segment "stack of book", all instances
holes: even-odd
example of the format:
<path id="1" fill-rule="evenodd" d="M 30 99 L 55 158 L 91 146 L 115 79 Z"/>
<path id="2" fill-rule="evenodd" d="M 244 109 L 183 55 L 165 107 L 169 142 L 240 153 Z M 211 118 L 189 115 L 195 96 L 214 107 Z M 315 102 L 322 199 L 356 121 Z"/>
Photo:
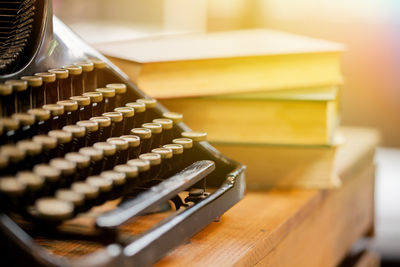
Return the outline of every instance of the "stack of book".
<path id="1" fill-rule="evenodd" d="M 195 34 L 102 44 L 97 47 L 128 75 L 142 89 L 151 96 L 159 99 L 169 109 L 184 114 L 184 120 L 193 130 L 206 129 L 209 141 L 223 153 L 247 165 L 248 186 L 253 188 L 286 187 L 328 188 L 340 185 L 340 180 L 334 172 L 333 163 L 337 148 L 343 141 L 338 130 L 340 115 L 338 105 L 339 87 L 343 79 L 340 68 L 340 56 L 344 49 L 341 44 L 269 30 L 259 29 L 201 34 Z"/>

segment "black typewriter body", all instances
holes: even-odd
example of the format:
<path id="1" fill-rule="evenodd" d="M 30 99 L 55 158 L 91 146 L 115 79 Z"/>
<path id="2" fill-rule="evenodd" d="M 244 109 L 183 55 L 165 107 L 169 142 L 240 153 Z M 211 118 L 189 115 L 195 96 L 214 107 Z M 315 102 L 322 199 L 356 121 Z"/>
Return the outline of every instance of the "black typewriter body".
<path id="1" fill-rule="evenodd" d="M 45 248 L 36 242 L 37 235 L 46 238 L 47 232 L 42 230 L 38 234 L 30 228 L 26 229 L 14 217 L 12 213 L 1 211 L 0 216 L 0 238 L 2 261 L 12 265 L 55 266 L 144 266 L 151 265 L 160 259 L 174 248 L 188 241 L 191 237 L 220 216 L 243 197 L 245 189 L 245 167 L 221 154 L 206 141 L 201 141 L 194 145 L 195 154 L 192 159 L 194 164 L 200 164 L 207 169 L 201 179 L 186 184 L 183 176 L 191 174 L 178 169 L 177 174 L 166 180 L 143 190 L 136 195 L 136 202 L 144 206 L 131 213 L 132 219 L 117 223 L 118 227 L 106 227 L 97 230 L 99 234 L 96 239 L 104 247 L 94 252 L 80 257 L 62 257 L 51 253 Z M 32 31 L 25 49 L 17 59 L 6 72 L 0 75 L 0 82 L 4 82 L 40 72 L 91 59 L 96 59 L 106 62 L 107 67 L 102 71 L 102 76 L 98 78 L 97 87 L 102 87 L 110 83 L 123 83 L 127 85 L 127 90 L 122 101 L 126 103 L 148 97 L 133 84 L 126 75 L 102 55 L 85 43 L 58 19 L 52 15 L 51 0 L 38 0 L 33 3 L 36 9 Z M 186 205 L 185 200 L 177 195 L 187 190 L 200 181 L 207 180 L 204 194 L 199 198 L 183 208 L 173 212 L 144 231 L 127 239 L 121 240 L 119 233 L 119 225 L 128 224 L 145 214 L 150 213 L 162 203 L 174 198 Z M 72 238 L 66 234 L 51 230 L 48 238 L 64 240 L 73 239 L 73 240 L 86 239 L 84 235 L 76 235 Z M 161 104 L 157 103 L 150 120 L 161 117 L 163 113 L 168 111 Z M 192 131 L 182 121 L 173 126 L 177 133 Z M 150 203 L 152 197 L 156 197 L 156 203 Z M 173 183 L 174 191 L 167 186 Z M 0 8 L 6 9 L 6 4 Z"/>

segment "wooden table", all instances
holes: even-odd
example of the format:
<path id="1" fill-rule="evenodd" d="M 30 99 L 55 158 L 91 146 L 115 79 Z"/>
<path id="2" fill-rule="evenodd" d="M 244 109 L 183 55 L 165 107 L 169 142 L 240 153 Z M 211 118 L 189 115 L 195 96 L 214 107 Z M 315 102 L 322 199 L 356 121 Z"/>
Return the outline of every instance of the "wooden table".
<path id="1" fill-rule="evenodd" d="M 340 263 L 347 254 L 354 243 L 361 237 L 373 233 L 374 219 L 374 180 L 373 149 L 378 141 L 378 135 L 372 131 L 356 129 L 351 141 L 342 149 L 338 153 L 338 172 L 343 181 L 343 187 L 333 190 L 273 190 L 261 192 L 252 191 L 247 193 L 244 199 L 227 212 L 219 222 L 214 222 L 191 239 L 189 243 L 178 248 L 159 262 L 157 266 L 250 266 L 254 265 L 267 266 L 334 266 Z"/>

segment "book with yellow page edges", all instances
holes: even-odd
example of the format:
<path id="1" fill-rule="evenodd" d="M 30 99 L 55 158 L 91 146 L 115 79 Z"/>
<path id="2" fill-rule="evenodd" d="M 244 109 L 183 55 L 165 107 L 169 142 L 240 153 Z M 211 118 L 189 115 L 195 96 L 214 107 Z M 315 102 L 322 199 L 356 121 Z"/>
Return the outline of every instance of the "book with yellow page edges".
<path id="1" fill-rule="evenodd" d="M 167 99 L 161 101 L 167 108 L 185 114 L 185 123 L 193 129 L 204 129 L 208 134 L 208 140 L 213 143 L 237 143 L 254 145 L 261 144 L 329 145 L 333 143 L 334 133 L 339 121 L 337 97 L 337 87 L 327 87 L 308 89 L 285 90 L 243 94 L 224 95 L 211 97 L 183 98 Z"/>
<path id="2" fill-rule="evenodd" d="M 204 96 L 298 88 L 307 88 L 339 85 L 342 81 L 340 70 L 340 54 L 344 48 L 341 44 L 265 29 L 246 30 L 179 35 L 99 44 L 95 46 L 127 74 L 139 87 L 151 96 L 162 99 L 167 98 Z"/>

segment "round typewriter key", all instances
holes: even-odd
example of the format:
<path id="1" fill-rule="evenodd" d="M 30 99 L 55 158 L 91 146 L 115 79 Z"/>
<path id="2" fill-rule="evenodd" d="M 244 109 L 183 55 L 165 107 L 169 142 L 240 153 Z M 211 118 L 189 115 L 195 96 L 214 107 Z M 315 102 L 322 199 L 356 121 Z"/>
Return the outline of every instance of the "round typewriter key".
<path id="1" fill-rule="evenodd" d="M 128 107 L 119 107 L 114 109 L 115 112 L 119 112 L 123 115 L 122 128 L 122 133 L 124 134 L 128 134 L 133 127 L 134 123 L 134 108 Z"/>
<path id="2" fill-rule="evenodd" d="M 125 84 L 121 83 L 115 83 L 111 84 L 107 84 L 106 87 L 107 88 L 111 88 L 115 89 L 116 96 L 115 97 L 115 106 L 118 107 L 122 105 L 123 97 L 127 90 L 127 86 Z"/>
<path id="3" fill-rule="evenodd" d="M 74 206 L 74 213 L 77 214 L 82 206 L 83 206 L 85 200 L 83 194 L 78 193 L 70 189 L 58 189 L 55 193 L 55 198 L 60 200 L 72 203 Z"/>
<path id="4" fill-rule="evenodd" d="M 41 158 L 41 162 L 48 162 L 51 158 L 55 157 L 57 153 L 56 149 L 58 143 L 57 138 L 48 136 L 49 135 L 36 135 L 38 136 L 34 136 L 32 140 L 42 145 L 43 153 L 42 151 Z"/>
<path id="5" fill-rule="evenodd" d="M 162 161 L 161 168 L 159 176 L 159 178 L 164 179 L 166 175 L 172 171 L 173 165 L 172 166 L 173 162 L 172 156 L 173 158 L 173 153 L 172 149 L 166 148 L 155 148 L 150 152 L 160 154 Z"/>
<path id="6" fill-rule="evenodd" d="M 4 177 L 0 177 L 0 207 L 4 210 L 9 210 L 18 209 L 21 205 L 23 202 L 23 196 L 26 192 L 26 185 L 16 178 L 11 176 L 2 176 Z"/>
<path id="7" fill-rule="evenodd" d="M 119 164 L 121 165 L 116 165 L 113 170 L 122 173 L 123 173 L 126 175 L 127 183 L 124 187 L 123 193 L 122 194 L 124 195 L 131 191 L 133 186 L 137 184 L 138 170 L 139 169 L 135 166 L 133 166 L 126 164 Z"/>
<path id="8" fill-rule="evenodd" d="M 19 120 L 10 118 L 2 118 L 1 117 L 0 122 L 3 126 L 3 132 L 1 142 L 3 144 L 8 143 L 12 143 L 17 141 L 18 139 L 18 135 L 17 137 L 16 133 L 20 126 L 20 124 Z"/>
<path id="9" fill-rule="evenodd" d="M 150 164 L 151 167 L 149 172 L 149 176 L 146 178 L 153 180 L 159 178 L 159 176 L 161 168 L 161 155 L 157 153 L 144 153 L 146 154 L 142 154 L 138 157 L 141 159 L 148 160 Z"/>
<path id="10" fill-rule="evenodd" d="M 151 149 L 157 148 L 161 145 L 162 129 L 162 125 L 157 123 L 145 123 L 141 126 L 144 128 L 151 130 L 152 134 L 151 141 Z"/>
<path id="11" fill-rule="evenodd" d="M 76 101 L 78 104 L 78 114 L 79 120 L 85 120 L 90 119 L 90 118 L 92 114 L 91 106 L 90 97 L 84 96 L 73 96 L 69 99 Z"/>
<path id="12" fill-rule="evenodd" d="M 88 120 L 83 120 L 85 121 L 81 121 L 77 122 L 77 125 L 85 128 L 86 129 L 86 133 L 85 146 L 90 146 L 92 145 L 99 140 L 99 125 L 96 121 Z"/>
<path id="13" fill-rule="evenodd" d="M 163 117 L 168 119 L 172 120 L 174 124 L 176 124 L 182 122 L 183 118 L 183 115 L 179 113 L 173 112 L 164 112 L 163 115 Z"/>
<path id="14" fill-rule="evenodd" d="M 101 115 L 104 111 L 103 94 L 99 92 L 87 92 L 82 95 L 90 98 L 91 103 L 92 104 L 87 107 L 88 112 L 87 113 L 91 115 L 89 117 L 97 116 Z"/>
<path id="15" fill-rule="evenodd" d="M 122 135 L 123 135 L 123 117 L 122 113 L 118 112 L 105 112 L 107 113 L 103 113 L 102 116 L 109 117 L 111 120 L 111 129 L 110 131 L 111 137 L 116 137 Z"/>
<path id="16" fill-rule="evenodd" d="M 121 138 L 117 137 L 112 137 L 114 138 L 109 138 L 108 137 L 107 142 L 115 145 L 116 149 L 116 160 L 114 164 L 114 165 L 118 164 L 122 164 L 126 162 L 128 159 L 128 150 L 129 146 L 127 141 Z"/>
<path id="17" fill-rule="evenodd" d="M 207 133 L 203 132 L 197 132 L 193 131 L 191 132 L 183 132 L 181 133 L 182 137 L 186 138 L 190 138 L 191 139 L 195 142 L 197 142 L 206 141 Z"/>
<path id="18" fill-rule="evenodd" d="M 82 74 L 82 67 L 78 65 L 67 65 L 62 68 L 69 70 L 70 90 L 70 96 L 79 95 L 80 95 L 83 93 Z"/>
<path id="19" fill-rule="evenodd" d="M 95 148 L 93 147 L 84 147 L 79 150 L 79 153 L 90 157 L 90 164 L 88 172 L 88 175 L 93 175 L 98 174 L 101 172 L 103 164 L 103 151 Z"/>
<path id="20" fill-rule="evenodd" d="M 26 112 L 30 107 L 30 90 L 28 90 L 28 85 L 27 81 L 21 80 L 9 80 L 4 83 L 11 85 L 13 89 L 14 101 L 15 105 L 15 110 L 18 112 Z"/>
<path id="21" fill-rule="evenodd" d="M 162 125 L 162 133 L 161 144 L 169 143 L 172 141 L 173 131 L 173 121 L 169 119 L 163 118 L 158 118 L 160 119 L 155 119 L 154 118 L 153 123 L 157 123 Z"/>
<path id="22" fill-rule="evenodd" d="M 0 173 L 3 174 L 8 174 L 8 170 L 9 160 L 8 156 L 3 154 L 0 154 Z"/>
<path id="23" fill-rule="evenodd" d="M 130 159 L 137 158 L 140 153 L 140 137 L 133 135 L 124 135 L 120 137 L 128 142 L 128 159 Z"/>
<path id="24" fill-rule="evenodd" d="M 42 87 L 43 83 L 42 77 L 38 76 L 24 76 L 20 79 L 27 81 L 28 85 L 28 90 L 30 94 L 30 108 L 35 108 L 40 107 L 44 104 L 43 93 L 42 93 L 44 88 Z"/>
<path id="25" fill-rule="evenodd" d="M 22 140 L 18 142 L 17 143 L 17 147 L 20 149 L 25 151 L 26 155 L 25 164 L 24 168 L 29 169 L 30 169 L 35 165 L 39 163 L 41 163 L 42 157 L 41 153 L 44 146 L 40 143 L 32 141 L 33 140 L 25 139 L 27 140 Z"/>
<path id="26" fill-rule="evenodd" d="M 106 139 L 111 137 L 111 120 L 109 117 L 103 116 L 97 116 L 99 117 L 94 117 L 90 118 L 90 120 L 95 121 L 99 124 L 99 141 L 106 141 Z"/>
<path id="27" fill-rule="evenodd" d="M 12 118 L 18 120 L 20 123 L 21 127 L 16 131 L 15 135 L 16 139 L 13 140 L 21 140 L 23 139 L 30 138 L 36 134 L 34 125 L 35 123 L 35 116 L 31 115 L 27 113 L 16 113 L 12 115 Z"/>
<path id="28" fill-rule="evenodd" d="M 98 142 L 93 145 L 94 149 L 95 148 L 103 151 L 104 158 L 103 159 L 103 164 L 101 170 L 109 170 L 113 168 L 115 164 L 116 158 L 116 146 L 113 144 L 106 142 Z"/>
<path id="29" fill-rule="evenodd" d="M 105 70 L 104 70 L 107 66 L 106 62 L 102 60 L 96 59 L 90 59 L 90 60 L 94 65 L 94 87 L 96 88 L 102 86 L 104 86 L 105 82 L 104 83 Z"/>
<path id="30" fill-rule="evenodd" d="M 57 156 L 60 157 L 64 156 L 67 153 L 71 151 L 72 145 L 72 134 L 69 132 L 62 130 L 53 130 L 48 132 L 48 135 L 57 139 L 58 146 L 57 149 Z"/>
<path id="31" fill-rule="evenodd" d="M 146 108 L 145 116 L 144 121 L 150 121 L 157 116 L 155 109 L 157 102 L 157 100 L 150 98 L 140 98 L 142 99 L 137 99 L 136 103 L 137 102 L 145 104 Z"/>
<path id="32" fill-rule="evenodd" d="M 83 208 L 82 206 L 82 211 L 84 211 L 88 210 L 96 204 L 98 196 L 99 196 L 99 188 L 98 188 L 87 183 L 87 182 L 80 181 L 78 182 L 74 182 L 71 186 L 71 190 L 78 193 L 83 195 L 85 199 L 85 203 Z"/>
<path id="33" fill-rule="evenodd" d="M 51 160 L 50 161 L 50 166 L 51 166 L 61 171 L 61 178 L 59 181 L 59 187 L 66 187 L 70 185 L 73 181 L 75 176 L 76 168 L 76 163 L 74 162 L 69 161 L 63 158 L 55 158 Z"/>
<path id="34" fill-rule="evenodd" d="M 45 104 L 52 104 L 58 101 L 58 94 L 57 89 L 56 76 L 54 73 L 46 72 L 43 72 L 39 73 L 34 73 L 36 74 L 34 75 L 42 78 L 43 84 L 42 89 L 37 90 L 36 100 L 38 105 L 38 106 L 35 107 L 40 107 Z"/>
<path id="35" fill-rule="evenodd" d="M 27 192 L 25 193 L 26 197 L 24 202 L 28 203 L 32 203 L 41 193 L 43 189 L 44 185 L 44 181 L 45 181 L 43 177 L 38 175 L 33 172 L 29 171 L 21 171 L 19 172 L 18 172 L 16 177 L 21 183 L 25 184 L 27 188 Z"/>
<path id="36" fill-rule="evenodd" d="M 33 172 L 37 175 L 38 175 L 44 178 L 45 182 L 45 184 L 43 192 L 44 195 L 51 195 L 57 188 L 61 175 L 61 171 L 47 164 L 38 164 L 33 168 Z"/>
<path id="37" fill-rule="evenodd" d="M 135 186 L 144 184 L 146 181 L 150 168 L 150 163 L 148 160 L 142 159 L 132 159 L 127 162 L 127 165 L 137 167 L 139 173 L 135 183 Z"/>
<path id="38" fill-rule="evenodd" d="M 140 127 L 144 122 L 145 117 L 146 105 L 143 103 L 135 102 L 132 102 L 128 103 L 124 106 L 134 108 L 135 112 L 133 127 Z"/>
<path id="39" fill-rule="evenodd" d="M 72 137 L 71 146 L 71 151 L 76 151 L 83 147 L 85 144 L 85 140 L 86 128 L 78 125 L 67 125 L 62 128 L 62 130 L 67 132 L 71 133 Z"/>
<path id="40" fill-rule="evenodd" d="M 104 171 L 99 175 L 103 178 L 110 181 L 113 185 L 113 189 L 111 194 L 109 195 L 109 199 L 114 199 L 120 197 L 124 189 L 126 182 L 126 174 L 124 173 L 111 170 L 107 171 Z"/>
<path id="41" fill-rule="evenodd" d="M 95 205 L 98 205 L 102 204 L 110 198 L 110 193 L 113 187 L 113 182 L 108 179 L 104 178 L 100 176 L 91 176 L 86 179 L 86 183 L 90 184 L 90 185 L 98 188 L 99 190 L 99 195 L 95 202 Z"/>
<path id="42" fill-rule="evenodd" d="M 191 159 L 193 147 L 193 140 L 189 138 L 177 138 L 172 141 L 175 144 L 179 144 L 183 146 L 184 150 L 182 162 L 182 165 L 179 167 L 182 169 L 185 167 L 189 166 L 192 163 L 193 159 L 192 157 Z"/>
<path id="43" fill-rule="evenodd" d="M 77 101 L 72 100 L 68 99 L 69 100 L 62 100 L 57 102 L 58 105 L 62 105 L 64 108 L 64 114 L 60 115 L 61 123 L 62 127 L 64 125 L 68 125 L 76 123 L 79 120 L 79 116 L 78 105 Z"/>
<path id="44" fill-rule="evenodd" d="M 0 95 L 1 117 L 10 116 L 16 111 L 15 108 L 15 103 L 13 91 L 12 86 L 13 85 L 9 84 L 0 83 Z"/>
<path id="45" fill-rule="evenodd" d="M 180 144 L 168 144 L 163 146 L 164 148 L 168 148 L 172 150 L 173 154 L 172 169 L 172 171 L 166 175 L 169 176 L 173 174 L 171 173 L 175 173 L 178 171 L 182 164 L 184 147 Z"/>
<path id="46" fill-rule="evenodd" d="M 68 219 L 72 217 L 74 213 L 74 208 L 73 203 L 62 200 L 54 198 L 48 197 L 44 198 L 41 198 L 35 201 L 35 207 L 38 213 L 39 217 L 40 217 L 47 220 L 55 221 L 64 220 Z"/>
<path id="47" fill-rule="evenodd" d="M 64 112 L 64 106 L 56 104 L 47 104 L 42 106 L 43 109 L 48 110 L 51 114 L 50 125 L 50 129 L 60 129 L 64 126 L 62 123 L 61 117 Z"/>
<path id="48" fill-rule="evenodd" d="M 60 100 L 64 100 L 70 98 L 68 97 L 72 96 L 70 88 L 70 80 L 68 79 L 69 75 L 69 71 L 66 69 L 52 69 L 47 72 L 49 72 L 55 74 L 56 78 L 56 92 L 46 92 L 47 98 L 46 104 L 47 103 L 54 103 Z M 49 96 L 48 93 L 52 93 Z"/>
<path id="49" fill-rule="evenodd" d="M 86 177 L 88 176 L 90 161 L 90 157 L 81 153 L 75 152 L 70 152 L 65 155 L 65 159 L 69 161 L 74 162 L 76 165 L 77 171 L 75 175 L 75 179 L 73 180 L 82 180 Z"/>
<path id="50" fill-rule="evenodd" d="M 47 110 L 40 108 L 35 108 L 33 109 L 29 109 L 27 113 L 34 116 L 36 121 L 35 126 L 36 130 L 35 130 L 38 134 L 42 134 L 47 133 L 50 129 L 50 120 L 51 114 L 49 110 Z"/>
<path id="51" fill-rule="evenodd" d="M 9 158 L 10 163 L 8 169 L 10 173 L 14 173 L 18 171 L 19 170 L 23 169 L 24 165 L 24 160 L 26 156 L 26 151 L 19 148 L 15 145 L 11 144 L 7 144 L 0 147 L 0 153 Z"/>
<path id="52" fill-rule="evenodd" d="M 87 61 L 85 62 L 79 62 L 74 65 L 77 65 L 82 67 L 83 74 L 82 72 L 82 84 L 83 92 L 87 92 L 88 91 L 93 90 L 97 87 L 94 86 L 94 74 L 93 69 L 94 71 L 94 66 L 93 62 Z"/>
<path id="53" fill-rule="evenodd" d="M 151 144 L 152 138 L 151 140 L 152 132 L 150 129 L 144 128 L 135 128 L 131 130 L 131 134 L 135 135 L 140 137 L 141 142 L 140 149 L 140 153 L 146 153 L 150 151 L 151 149 Z"/>
<path id="54" fill-rule="evenodd" d="M 104 101 L 104 111 L 102 112 L 109 112 L 115 109 L 115 89 L 111 88 L 98 88 L 94 91 L 102 93 Z"/>

